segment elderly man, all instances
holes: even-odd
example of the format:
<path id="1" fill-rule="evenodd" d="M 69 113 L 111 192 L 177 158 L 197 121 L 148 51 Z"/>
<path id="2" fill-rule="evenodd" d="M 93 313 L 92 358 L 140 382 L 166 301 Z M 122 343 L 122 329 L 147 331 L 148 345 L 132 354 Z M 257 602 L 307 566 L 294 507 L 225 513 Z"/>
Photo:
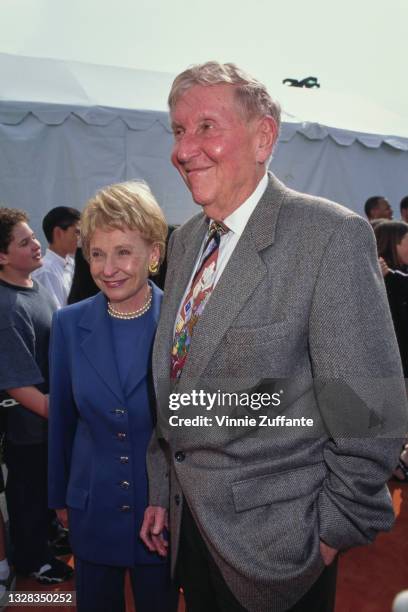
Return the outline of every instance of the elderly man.
<path id="1" fill-rule="evenodd" d="M 202 211 L 172 234 L 164 303 L 153 355 L 155 384 L 158 396 L 157 431 L 149 449 L 150 505 L 140 534 L 150 549 L 166 554 L 164 527 L 168 524 L 165 509 L 170 499 L 170 527 L 173 565 L 184 591 L 188 612 L 262 612 L 301 611 L 326 612 L 333 609 L 337 551 L 372 541 L 379 531 L 391 528 L 394 517 L 386 482 L 396 462 L 406 422 L 406 409 L 400 361 L 370 226 L 363 219 L 337 204 L 289 190 L 266 169 L 279 132 L 280 112 L 263 85 L 233 65 L 210 62 L 187 70 L 176 78 L 168 100 L 175 139 L 172 160 Z"/>

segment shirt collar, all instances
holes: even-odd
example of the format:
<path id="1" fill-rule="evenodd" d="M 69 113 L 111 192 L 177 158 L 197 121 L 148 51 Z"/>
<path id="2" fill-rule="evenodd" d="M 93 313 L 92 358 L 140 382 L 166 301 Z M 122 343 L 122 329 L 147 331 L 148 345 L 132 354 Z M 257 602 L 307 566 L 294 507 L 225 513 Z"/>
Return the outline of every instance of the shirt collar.
<path id="1" fill-rule="evenodd" d="M 47 257 L 51 259 L 63 268 L 69 263 L 68 255 L 66 258 L 64 258 L 53 251 L 47 247 L 46 252 Z"/>
<path id="2" fill-rule="evenodd" d="M 245 202 L 244 202 L 232 213 L 223 221 L 229 229 L 240 237 L 244 230 L 248 221 L 256 206 L 262 197 L 268 185 L 268 176 L 266 172 L 265 174 L 258 184 L 254 191 Z"/>

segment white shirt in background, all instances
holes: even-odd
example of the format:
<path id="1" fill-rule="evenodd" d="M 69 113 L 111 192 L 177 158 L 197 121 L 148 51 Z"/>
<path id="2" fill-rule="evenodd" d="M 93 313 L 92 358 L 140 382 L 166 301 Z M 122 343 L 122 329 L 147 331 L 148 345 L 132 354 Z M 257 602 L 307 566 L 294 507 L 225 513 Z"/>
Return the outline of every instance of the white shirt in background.
<path id="1" fill-rule="evenodd" d="M 47 248 L 43 260 L 43 266 L 32 273 L 32 277 L 43 286 L 47 289 L 54 299 L 58 308 L 61 308 L 66 305 L 69 293 L 71 288 L 74 271 L 74 260 L 72 256 L 68 255 L 64 258 Z"/>

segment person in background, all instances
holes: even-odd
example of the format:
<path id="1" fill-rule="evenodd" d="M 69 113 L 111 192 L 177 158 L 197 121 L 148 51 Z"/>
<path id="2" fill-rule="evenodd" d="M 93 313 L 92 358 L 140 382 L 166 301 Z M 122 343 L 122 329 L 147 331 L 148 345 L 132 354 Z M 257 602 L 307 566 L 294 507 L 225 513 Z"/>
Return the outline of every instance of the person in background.
<path id="1" fill-rule="evenodd" d="M 89 262 L 84 258 L 82 248 L 78 247 L 75 254 L 75 268 L 70 291 L 68 298 L 68 304 L 72 304 L 92 296 L 99 292 L 99 288 L 94 281 L 90 272 Z"/>
<path id="2" fill-rule="evenodd" d="M 70 207 L 60 206 L 51 209 L 43 219 L 42 227 L 48 243 L 48 247 L 45 254 L 42 267 L 33 273 L 33 278 L 45 287 L 52 295 L 58 308 L 66 306 L 74 272 L 74 256 L 76 251 L 79 235 L 80 211 Z"/>
<path id="3" fill-rule="evenodd" d="M 400 210 L 401 220 L 408 223 L 408 196 L 406 196 L 401 199 L 400 206 Z"/>
<path id="4" fill-rule="evenodd" d="M 1 509 L 0 510 L 0 612 L 6 609 L 7 599 L 7 593 L 15 588 L 15 573 L 9 565 L 7 555 L 5 523 Z M 7 419 L 7 409 L 10 399 L 5 396 L 4 392 L 0 392 L 0 495 L 5 491 L 3 468 L 3 453 Z"/>
<path id="5" fill-rule="evenodd" d="M 137 612 L 168 612 L 175 610 L 177 594 L 171 583 L 168 562 L 146 548 L 138 536 L 147 502 L 146 450 L 154 424 L 154 397 L 150 383 L 151 352 L 163 294 L 148 278 L 149 273 L 156 273 L 163 258 L 167 227 L 164 216 L 147 185 L 138 181 L 107 186 L 89 200 L 83 212 L 81 223 L 82 247 L 93 278 L 100 291 L 97 295 L 56 312 L 53 320 L 50 359 L 49 506 L 56 509 L 60 519 L 66 526 L 69 518 L 70 539 L 75 559 L 77 603 L 79 612 L 122 612 L 124 608 L 124 582 L 126 570 L 130 571 Z"/>
<path id="6" fill-rule="evenodd" d="M 10 590 L 14 590 L 16 579 L 14 570 L 9 565 L 6 553 L 6 539 L 5 524 L 2 511 L 0 509 L 0 609 L 1 611 L 6 608 L 7 601 L 6 600 L 7 594 Z M 4 482 L 2 469 L 0 464 L 0 493 L 4 492 Z"/>
<path id="7" fill-rule="evenodd" d="M 390 307 L 400 352 L 405 379 L 408 379 L 408 276 L 405 272 L 408 262 L 408 224 L 402 221 L 385 221 L 375 227 L 374 232 L 376 237 L 378 254 L 387 292 Z M 398 466 L 394 471 L 394 478 L 399 481 L 408 482 L 408 445 L 405 441 L 400 457 Z"/>
<path id="8" fill-rule="evenodd" d="M 382 196 L 373 196 L 368 198 L 364 206 L 364 210 L 368 220 L 370 222 L 377 219 L 386 219 L 390 220 L 393 216 L 393 211 L 388 201 Z"/>
<path id="9" fill-rule="evenodd" d="M 11 542 L 13 549 L 13 561 L 17 572 L 36 577 L 41 583 L 60 583 L 72 574 L 72 568 L 53 556 L 48 546 L 49 516 L 47 502 L 47 428 L 48 406 L 48 349 L 52 315 L 55 309 L 55 304 L 48 291 L 30 277 L 42 264 L 40 244 L 28 224 L 28 217 L 25 212 L 16 209 L 0 208 L 0 347 L 0 387 L 8 399 L 5 454 L 5 461 L 8 471 L 6 487 L 6 497 L 9 517 Z"/>

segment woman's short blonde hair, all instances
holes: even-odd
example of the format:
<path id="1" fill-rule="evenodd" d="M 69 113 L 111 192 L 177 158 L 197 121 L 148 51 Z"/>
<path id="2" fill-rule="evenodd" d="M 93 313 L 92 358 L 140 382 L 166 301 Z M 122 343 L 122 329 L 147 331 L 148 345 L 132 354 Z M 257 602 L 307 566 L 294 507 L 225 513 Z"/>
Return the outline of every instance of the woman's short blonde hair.
<path id="1" fill-rule="evenodd" d="M 139 231 L 141 236 L 150 244 L 158 244 L 160 251 L 160 262 L 164 259 L 167 234 L 167 224 L 163 213 L 147 184 L 141 181 L 130 181 L 114 184 L 101 189 L 87 202 L 81 217 L 81 237 L 84 256 L 89 260 L 89 251 L 91 238 L 97 228 L 118 229 L 126 228 Z"/>

